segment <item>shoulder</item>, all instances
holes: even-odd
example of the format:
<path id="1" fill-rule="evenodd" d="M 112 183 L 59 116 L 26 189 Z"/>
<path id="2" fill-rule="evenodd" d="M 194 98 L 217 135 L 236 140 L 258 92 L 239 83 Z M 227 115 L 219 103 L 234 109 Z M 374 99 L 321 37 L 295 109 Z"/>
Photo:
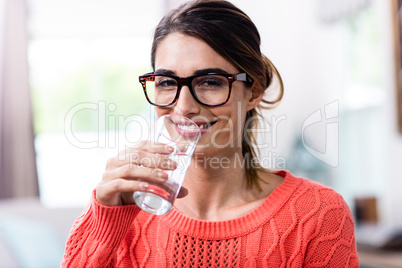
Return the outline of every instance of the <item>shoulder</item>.
<path id="1" fill-rule="evenodd" d="M 293 196 L 301 199 L 308 198 L 312 202 L 317 202 L 325 204 L 344 204 L 345 202 L 343 198 L 340 194 L 330 187 L 309 179 L 295 176 L 286 170 L 285 180 L 290 180 L 298 183 L 298 185 L 295 192 L 294 192 Z"/>
<path id="2" fill-rule="evenodd" d="M 316 182 L 307 179 L 294 176 L 285 170 L 285 178 L 283 184 L 291 184 L 295 185 L 289 197 L 279 213 L 275 216 L 285 219 L 290 217 L 293 222 L 297 222 L 298 226 L 302 227 L 304 234 L 311 239 L 315 239 L 317 244 L 328 239 L 333 238 L 352 247 L 354 242 L 354 226 L 353 217 L 347 204 L 341 195 L 331 188 Z"/>
<path id="3" fill-rule="evenodd" d="M 303 178 L 296 177 L 288 174 L 290 180 L 298 181 L 299 183 L 292 195 L 287 206 L 291 213 L 293 221 L 296 221 L 302 230 L 303 236 L 308 242 L 303 245 L 306 254 L 304 267 L 358 267 L 358 261 L 354 231 L 354 223 L 352 214 L 347 204 L 341 195 L 331 188 L 316 182 Z"/>
<path id="4" fill-rule="evenodd" d="M 295 176 L 288 171 L 278 171 L 277 175 L 284 177 L 283 183 L 278 187 L 286 187 L 290 192 L 286 207 L 302 217 L 308 215 L 312 215 L 315 219 L 321 220 L 328 215 L 338 216 L 345 215 L 349 218 L 352 218 L 349 208 L 342 196 L 331 188 L 314 181 L 308 179 Z M 292 188 L 288 186 L 292 184 Z"/>

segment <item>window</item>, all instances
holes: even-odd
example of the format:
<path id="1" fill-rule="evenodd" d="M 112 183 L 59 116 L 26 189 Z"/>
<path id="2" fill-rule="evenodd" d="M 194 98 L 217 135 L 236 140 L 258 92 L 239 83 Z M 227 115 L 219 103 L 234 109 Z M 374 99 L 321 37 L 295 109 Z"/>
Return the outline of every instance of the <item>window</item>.
<path id="1" fill-rule="evenodd" d="M 34 114 L 35 142 L 41 199 L 44 204 L 51 207 L 70 206 L 82 206 L 87 203 L 92 190 L 101 178 L 106 160 L 114 155 L 124 146 L 138 139 L 138 125 L 144 117 L 147 121 L 153 115 L 143 95 L 138 76 L 151 70 L 149 58 L 153 29 L 163 13 L 162 0 L 140 1 L 117 0 L 113 1 L 77 0 L 29 0 L 29 25 L 30 35 L 29 54 L 30 74 Z"/>

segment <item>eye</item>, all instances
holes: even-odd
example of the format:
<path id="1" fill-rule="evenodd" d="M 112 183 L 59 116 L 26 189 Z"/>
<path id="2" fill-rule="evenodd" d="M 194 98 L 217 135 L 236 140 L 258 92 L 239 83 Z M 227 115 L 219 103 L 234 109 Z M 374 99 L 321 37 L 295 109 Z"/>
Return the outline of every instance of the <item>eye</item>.
<path id="1" fill-rule="evenodd" d="M 202 84 L 202 85 L 209 86 L 221 86 L 222 83 L 219 81 L 217 81 L 213 79 L 207 79 L 209 80 L 205 80 Z"/>
<path id="2" fill-rule="evenodd" d="M 226 84 L 223 77 L 215 76 L 206 76 L 204 77 L 199 77 L 201 78 L 197 79 L 196 84 L 198 87 L 221 87 Z"/>
<path id="3" fill-rule="evenodd" d="M 168 77 L 159 77 L 155 79 L 155 86 L 158 88 L 162 89 L 166 89 L 177 88 L 177 81 L 175 79 Z"/>

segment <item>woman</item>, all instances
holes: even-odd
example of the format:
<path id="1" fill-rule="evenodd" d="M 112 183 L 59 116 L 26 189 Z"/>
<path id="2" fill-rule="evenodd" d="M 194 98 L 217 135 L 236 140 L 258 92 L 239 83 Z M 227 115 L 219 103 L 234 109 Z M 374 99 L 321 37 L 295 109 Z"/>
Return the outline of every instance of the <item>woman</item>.
<path id="1" fill-rule="evenodd" d="M 177 83 L 178 77 L 200 77 L 209 86 L 217 82 L 209 74 L 215 74 L 227 82 L 226 98 L 220 98 L 216 92 L 202 98 L 193 78 L 191 83 L 178 83 L 179 97 L 168 101 L 150 100 L 159 116 L 166 114 L 179 114 L 189 118 L 201 125 L 204 130 L 179 196 L 171 212 L 161 216 L 153 215 L 139 209 L 133 202 L 133 192 L 146 189 L 148 184 L 137 179 L 144 179 L 150 182 L 167 180 L 167 174 L 162 170 L 175 169 L 176 165 L 162 155 L 169 153 L 169 148 L 162 146 L 152 146 L 146 141 L 108 161 L 102 181 L 96 187 L 88 209 L 75 223 L 68 240 L 62 267 L 309 267 L 358 267 L 352 216 L 342 197 L 329 188 L 307 180 L 295 177 L 287 171 L 268 171 L 256 164 L 256 154 L 250 142 L 254 140 L 250 132 L 259 107 L 275 105 L 282 97 L 282 82 L 274 66 L 260 51 L 260 39 L 258 31 L 250 19 L 240 10 L 228 2 L 220 0 L 195 0 L 187 3 L 165 16 L 156 28 L 152 50 L 152 65 L 157 79 Z M 275 100 L 269 101 L 263 99 L 265 91 L 271 84 L 274 77 L 279 81 L 280 89 Z M 145 160 L 152 165 L 141 167 Z"/>

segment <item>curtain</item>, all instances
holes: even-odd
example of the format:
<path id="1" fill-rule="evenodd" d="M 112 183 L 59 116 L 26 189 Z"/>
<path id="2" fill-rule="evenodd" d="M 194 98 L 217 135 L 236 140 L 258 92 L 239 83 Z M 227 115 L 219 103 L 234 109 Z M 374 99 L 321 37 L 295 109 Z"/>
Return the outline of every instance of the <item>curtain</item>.
<path id="1" fill-rule="evenodd" d="M 32 110 L 30 94 L 28 70 L 27 47 L 28 38 L 27 29 L 27 8 L 25 0 L 1 0 L 0 21 L 1 28 L 0 33 L 0 144 L 0 198 L 12 198 L 33 196 L 37 196 L 39 192 L 35 159 L 33 126 L 32 119 Z"/>

